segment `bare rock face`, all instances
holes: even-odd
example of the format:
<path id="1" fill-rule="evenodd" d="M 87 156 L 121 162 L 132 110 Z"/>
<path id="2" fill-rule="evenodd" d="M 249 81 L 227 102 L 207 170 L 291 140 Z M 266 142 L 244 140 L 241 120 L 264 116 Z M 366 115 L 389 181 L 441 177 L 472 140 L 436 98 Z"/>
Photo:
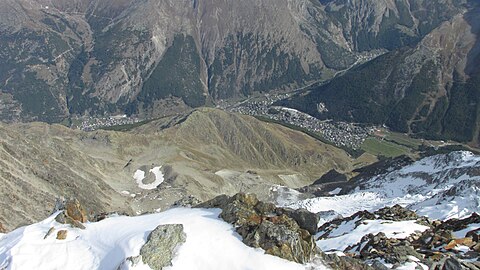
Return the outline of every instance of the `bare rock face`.
<path id="1" fill-rule="evenodd" d="M 151 232 L 145 245 L 140 249 L 140 254 L 144 263 L 154 270 L 160 270 L 165 267 L 170 266 L 176 250 L 178 247 L 186 241 L 186 235 L 183 230 L 183 225 L 179 224 L 169 224 L 165 225 L 161 225 Z"/>

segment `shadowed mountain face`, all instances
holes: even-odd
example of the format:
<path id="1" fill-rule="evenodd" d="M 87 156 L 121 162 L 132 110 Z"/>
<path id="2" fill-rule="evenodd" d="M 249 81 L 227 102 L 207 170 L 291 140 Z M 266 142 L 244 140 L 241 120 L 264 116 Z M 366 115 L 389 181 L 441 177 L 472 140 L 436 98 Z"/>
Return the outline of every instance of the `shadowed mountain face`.
<path id="1" fill-rule="evenodd" d="M 45 218 L 53 209 L 56 197 L 76 197 L 89 209 L 97 213 L 113 211 L 140 213 L 166 209 L 178 200 L 191 196 L 200 200 L 206 200 L 220 194 L 234 194 L 238 192 L 253 192 L 268 200 L 272 186 L 279 185 L 294 187 L 308 185 L 319 176 L 332 169 L 342 172 L 351 171 L 353 162 L 344 151 L 324 144 L 304 134 L 278 125 L 261 122 L 251 117 L 232 114 L 210 109 L 199 109 L 178 121 L 163 119 L 150 123 L 128 133 L 108 131 L 84 132 L 74 131 L 59 125 L 49 125 L 40 123 L 8 125 L 0 123 L 0 222 L 9 230 L 21 225 Z M 149 171 L 159 166 L 164 181 L 152 189 L 144 189 L 157 178 Z M 139 170 L 146 174 L 140 185 L 134 177 Z"/>
<path id="2" fill-rule="evenodd" d="M 392 51 L 349 71 L 325 85 L 311 89 L 309 94 L 295 97 L 282 103 L 304 111 L 321 118 L 330 118 L 387 125 L 395 130 L 434 139 L 444 138 L 471 143 L 475 145 L 479 144 L 480 90 L 479 86 L 480 72 L 480 12 L 478 7 L 471 7 L 469 11 L 443 23 L 428 34 L 415 46 Z M 322 102 L 327 110 L 318 111 L 316 106 Z"/>
<path id="3" fill-rule="evenodd" d="M 47 1 L 5 0 L 0 6 L 0 119 L 11 121 L 22 120 L 60 121 L 72 114 L 122 112 L 155 115 L 169 110 L 169 106 L 188 108 L 209 104 L 217 100 L 248 96 L 257 90 L 262 92 L 296 88 L 318 80 L 330 78 L 333 74 L 384 50 L 391 50 L 416 43 L 433 29 L 462 11 L 463 1 L 356 0 L 352 1 L 269 0 L 225 1 L 214 0 L 200 1 L 159 1 L 151 0 L 141 1 L 123 0 L 113 1 L 85 0 L 71 1 L 59 0 Z"/>

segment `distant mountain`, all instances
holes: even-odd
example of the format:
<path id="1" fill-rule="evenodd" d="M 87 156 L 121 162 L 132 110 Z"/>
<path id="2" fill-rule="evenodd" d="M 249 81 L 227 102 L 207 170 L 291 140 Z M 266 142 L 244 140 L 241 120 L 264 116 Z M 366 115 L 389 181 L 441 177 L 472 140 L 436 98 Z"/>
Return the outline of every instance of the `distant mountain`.
<path id="1" fill-rule="evenodd" d="M 480 140 L 480 38 L 480 10 L 476 4 L 464 12 L 443 23 L 428 34 L 415 46 L 397 49 L 383 55 L 369 62 L 354 68 L 324 85 L 314 88 L 307 94 L 303 94 L 281 103 L 321 118 L 380 124 L 385 124 L 394 130 L 433 139 L 451 139 L 478 145 Z"/>
<path id="2" fill-rule="evenodd" d="M 153 0 L 141 1 L 125 0 L 110 2 L 95 0 L 53 1 L 5 0 L 0 3 L 0 119 L 11 121 L 27 121 L 34 120 L 57 122 L 73 114 L 95 114 L 124 112 L 154 115 L 211 104 L 217 100 L 246 96 L 253 93 L 297 88 L 315 81 L 331 78 L 334 74 L 381 52 L 415 44 L 433 29 L 462 11 L 463 1 L 354 0 L 316 1 L 307 0 L 295 1 L 287 0 L 209 1 L 157 1 Z"/>

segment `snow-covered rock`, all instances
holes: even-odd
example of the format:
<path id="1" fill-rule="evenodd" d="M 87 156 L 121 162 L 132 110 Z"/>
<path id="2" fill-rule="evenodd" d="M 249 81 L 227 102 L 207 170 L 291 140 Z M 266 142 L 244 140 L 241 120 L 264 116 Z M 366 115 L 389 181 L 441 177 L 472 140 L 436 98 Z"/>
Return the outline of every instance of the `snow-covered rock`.
<path id="1" fill-rule="evenodd" d="M 251 248 L 243 244 L 239 236 L 231 225 L 218 218 L 220 210 L 216 209 L 196 209 L 176 208 L 162 213 L 132 217 L 120 216 L 110 217 L 95 223 L 85 223 L 86 229 L 82 230 L 55 222 L 54 215 L 41 222 L 21 228 L 0 237 L 0 269 L 117 269 L 121 264 L 124 269 L 149 269 L 148 265 L 140 262 L 135 267 L 125 263 L 126 258 L 138 256 L 151 231 L 161 224 L 182 224 L 186 235 L 186 241 L 178 249 L 169 269 L 302 269 L 306 269 L 308 266 L 295 263 L 273 256 L 265 254 L 264 250 Z M 44 239 L 45 234 L 53 227 L 57 230 L 63 229 L 69 230 L 66 240 L 57 240 L 53 235 Z M 324 269 L 323 265 L 317 264 L 315 269 Z"/>

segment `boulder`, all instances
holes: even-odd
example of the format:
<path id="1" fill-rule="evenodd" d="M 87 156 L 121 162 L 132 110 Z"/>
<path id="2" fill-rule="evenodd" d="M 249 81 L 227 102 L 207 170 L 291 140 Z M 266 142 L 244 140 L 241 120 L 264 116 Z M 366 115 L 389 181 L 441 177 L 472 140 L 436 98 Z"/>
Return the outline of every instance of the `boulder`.
<path id="1" fill-rule="evenodd" d="M 57 234 L 56 239 L 61 240 L 65 240 L 67 237 L 68 231 L 66 230 L 61 230 L 57 232 Z"/>
<path id="2" fill-rule="evenodd" d="M 290 210 L 292 209 L 285 209 L 285 214 L 296 221 L 300 227 L 301 228 L 307 230 L 311 235 L 315 235 L 317 233 L 318 229 L 319 216 L 304 209 Z"/>
<path id="3" fill-rule="evenodd" d="M 141 248 L 140 252 L 143 262 L 147 264 L 152 270 L 160 270 L 164 267 L 170 266 L 176 250 L 178 247 L 186 241 L 186 235 L 183 230 L 183 225 L 179 224 L 168 224 L 159 226 L 151 232 L 145 245 Z"/>
<path id="4" fill-rule="evenodd" d="M 68 216 L 67 215 L 65 211 L 61 211 L 56 217 L 55 220 L 59 223 L 64 224 L 68 224 L 76 228 L 84 229 L 86 228 L 83 224 L 76 220 Z"/>
<path id="5" fill-rule="evenodd" d="M 378 216 L 378 219 L 397 221 L 416 220 L 419 218 L 417 214 L 416 213 L 397 204 L 398 205 L 396 205 L 392 207 L 385 207 L 374 212 L 374 214 Z"/>
<path id="6" fill-rule="evenodd" d="M 70 199 L 65 203 L 65 207 L 66 215 L 74 220 L 79 222 L 84 223 L 88 221 L 87 212 L 77 199 Z"/>
<path id="7" fill-rule="evenodd" d="M 309 231 L 315 232 L 318 219 L 307 213 L 306 210 L 290 210 L 277 207 L 270 203 L 260 202 L 254 194 L 246 194 L 240 193 L 230 197 L 222 195 L 204 203 L 198 205 L 195 207 L 210 208 L 218 208 L 222 209 L 220 216 L 222 219 L 234 226 L 236 230 L 242 237 L 245 244 L 252 247 L 265 249 L 266 253 L 299 263 L 303 263 L 308 262 L 317 251 L 314 239 Z M 291 217 L 295 216 L 297 220 Z"/>
<path id="8" fill-rule="evenodd" d="M 321 253 L 321 256 L 326 265 L 331 269 L 340 270 L 374 270 L 379 269 L 369 265 L 357 259 L 345 256 L 339 256 L 335 254 L 329 254 Z M 383 270 L 385 269 L 380 269 Z"/>
<path id="9" fill-rule="evenodd" d="M 403 240 L 387 238 L 385 234 L 381 232 L 375 235 L 369 234 L 363 237 L 359 243 L 351 247 L 348 247 L 345 251 L 350 253 L 359 254 L 361 259 L 366 260 L 370 260 L 379 258 L 390 264 L 402 264 L 409 261 L 409 256 L 412 256 L 420 260 L 424 257 L 415 250 L 407 241 Z"/>
<path id="10" fill-rule="evenodd" d="M 466 235 L 466 237 L 468 237 L 472 238 L 473 241 L 479 243 L 480 241 L 480 229 L 476 229 L 476 230 L 469 231 Z"/>
<path id="11" fill-rule="evenodd" d="M 451 257 L 450 257 L 443 259 L 443 260 L 431 267 L 431 269 L 438 270 L 454 270 L 467 269 L 463 267 L 461 262 L 455 258 Z"/>

